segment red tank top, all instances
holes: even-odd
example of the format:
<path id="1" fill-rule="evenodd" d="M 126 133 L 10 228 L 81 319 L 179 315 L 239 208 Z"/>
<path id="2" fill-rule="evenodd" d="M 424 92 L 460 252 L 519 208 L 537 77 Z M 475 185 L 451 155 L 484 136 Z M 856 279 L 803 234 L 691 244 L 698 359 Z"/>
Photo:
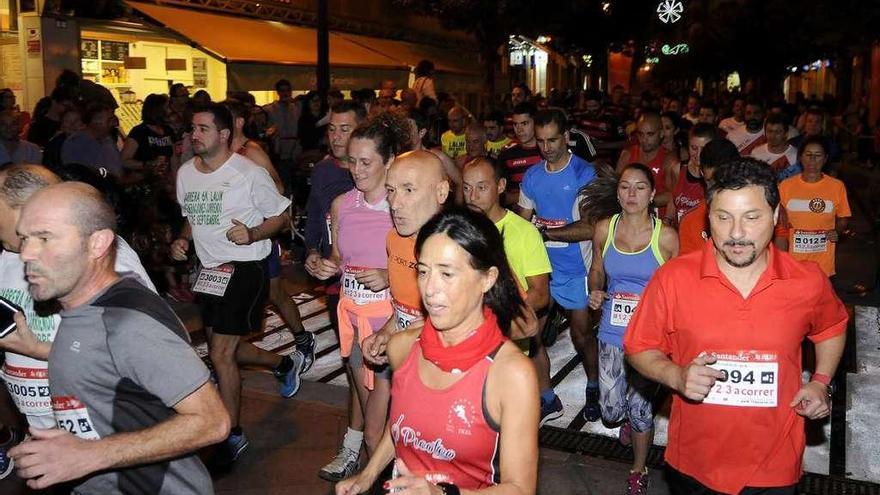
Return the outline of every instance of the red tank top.
<path id="1" fill-rule="evenodd" d="M 641 153 L 640 146 L 637 144 L 631 148 L 630 159 L 630 164 L 635 163 L 642 163 L 650 168 L 654 177 L 656 193 L 660 193 L 665 192 L 665 174 L 663 168 L 666 157 L 666 149 L 661 145 L 653 159 L 648 162 L 641 161 Z"/>
<path id="2" fill-rule="evenodd" d="M 680 223 L 683 216 L 700 204 L 704 197 L 704 188 L 702 179 L 699 177 L 694 177 L 689 173 L 687 165 L 682 165 L 678 180 L 673 191 L 672 199 L 676 212 L 676 220 Z"/>
<path id="3" fill-rule="evenodd" d="M 416 341 L 403 365 L 393 373 L 389 419 L 396 456 L 416 475 L 435 473 L 448 476 L 450 482 L 463 489 L 479 489 L 498 484 L 500 480 L 499 461 L 500 427 L 491 420 L 483 401 L 483 394 L 488 371 L 493 361 L 494 352 L 470 368 L 459 381 L 444 389 L 439 390 L 428 388 L 419 377 L 419 362 L 422 355 L 420 342 Z"/>

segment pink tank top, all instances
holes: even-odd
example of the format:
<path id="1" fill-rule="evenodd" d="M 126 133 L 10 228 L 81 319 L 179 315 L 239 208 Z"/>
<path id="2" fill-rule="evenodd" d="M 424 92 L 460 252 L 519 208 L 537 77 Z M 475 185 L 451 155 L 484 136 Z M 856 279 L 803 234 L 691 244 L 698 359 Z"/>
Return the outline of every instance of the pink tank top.
<path id="1" fill-rule="evenodd" d="M 386 198 L 376 205 L 369 204 L 361 191 L 354 189 L 344 194 L 341 207 L 338 213 L 338 245 L 342 258 L 343 266 L 386 269 L 388 259 L 384 240 L 393 226 Z"/>
<path id="2" fill-rule="evenodd" d="M 415 475 L 438 474 L 463 489 L 479 489 L 498 484 L 500 480 L 500 427 L 491 421 L 483 401 L 483 393 L 488 372 L 494 353 L 473 366 L 458 382 L 442 390 L 427 388 L 419 376 L 419 359 L 422 355 L 420 342 L 416 341 L 403 365 L 392 376 L 391 404 L 389 418 L 396 455 Z"/>

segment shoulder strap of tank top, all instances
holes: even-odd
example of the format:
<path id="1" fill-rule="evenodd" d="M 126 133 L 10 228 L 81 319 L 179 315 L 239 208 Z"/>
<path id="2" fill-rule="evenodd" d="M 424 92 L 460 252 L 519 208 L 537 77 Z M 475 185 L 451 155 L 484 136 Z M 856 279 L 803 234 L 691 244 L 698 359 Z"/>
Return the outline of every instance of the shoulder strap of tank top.
<path id="1" fill-rule="evenodd" d="M 242 155 L 244 155 L 245 154 L 247 150 L 247 146 L 250 141 L 246 139 L 239 148 L 237 152 Z"/>
<path id="2" fill-rule="evenodd" d="M 497 354 L 500 350 L 500 349 L 504 344 L 504 342 L 501 343 L 490 353 L 485 357 L 490 361 L 494 361 L 494 359 Z"/>
<path id="3" fill-rule="evenodd" d="M 665 262 L 665 260 L 660 249 L 659 242 L 660 233 L 663 226 L 663 222 L 658 218 L 654 216 L 654 225 L 650 242 L 651 250 L 653 254 L 659 265 L 663 265 Z"/>
<path id="4" fill-rule="evenodd" d="M 606 239 L 602 251 L 603 257 L 605 256 L 612 245 L 615 234 L 616 226 L 620 216 L 619 212 L 618 214 L 613 215 L 610 220 Z"/>

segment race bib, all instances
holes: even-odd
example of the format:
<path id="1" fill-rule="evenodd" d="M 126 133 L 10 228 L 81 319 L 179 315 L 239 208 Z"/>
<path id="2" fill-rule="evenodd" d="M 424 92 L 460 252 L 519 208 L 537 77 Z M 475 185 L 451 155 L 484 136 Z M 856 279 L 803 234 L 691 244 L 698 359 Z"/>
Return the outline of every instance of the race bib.
<path id="1" fill-rule="evenodd" d="M 733 353 L 713 353 L 717 359 L 716 363 L 708 366 L 723 372 L 725 377 L 717 381 L 703 401 L 703 403 L 739 407 L 777 407 L 778 401 L 778 390 L 779 372 L 778 359 L 776 353 L 756 351 L 742 351 Z"/>
<path id="2" fill-rule="evenodd" d="M 827 233 L 823 230 L 795 230 L 793 238 L 793 253 L 823 253 L 827 251 Z"/>
<path id="3" fill-rule="evenodd" d="M 421 320 L 423 316 L 420 310 L 403 304 L 393 299 L 392 304 L 394 308 L 394 313 L 397 330 L 404 330 L 411 324 L 416 321 Z"/>
<path id="4" fill-rule="evenodd" d="M 197 279 L 192 290 L 195 292 L 223 297 L 234 273 L 234 266 L 231 264 L 225 264 L 214 268 L 208 268 L 202 267 L 199 272 Z"/>
<path id="5" fill-rule="evenodd" d="M 30 416 L 45 416 L 53 414 L 48 379 L 48 370 L 44 368 L 19 367 L 5 364 L 3 370 L 3 375 L 7 388 L 17 407 L 21 413 Z"/>
<path id="6" fill-rule="evenodd" d="M 342 283 L 342 292 L 344 297 L 351 299 L 358 305 L 362 305 L 387 299 L 388 289 L 377 292 L 373 291 L 365 285 L 360 283 L 355 276 L 369 269 L 367 267 L 345 266 L 343 270 Z"/>
<path id="7" fill-rule="evenodd" d="M 58 427 L 80 438 L 90 440 L 99 440 L 100 436 L 95 429 L 85 404 L 73 397 L 69 396 L 57 396 L 52 398 L 52 407 Z"/>
<path id="8" fill-rule="evenodd" d="M 534 218 L 534 224 L 540 229 L 542 226 L 548 230 L 565 226 L 568 223 L 564 220 L 560 220 L 548 219 L 536 216 Z M 546 248 L 566 248 L 570 243 L 558 241 L 548 241 L 543 242 Z"/>
<path id="9" fill-rule="evenodd" d="M 611 300 L 611 312 L 610 323 L 614 326 L 626 327 L 635 311 L 640 298 L 639 294 L 625 293 L 615 293 Z"/>

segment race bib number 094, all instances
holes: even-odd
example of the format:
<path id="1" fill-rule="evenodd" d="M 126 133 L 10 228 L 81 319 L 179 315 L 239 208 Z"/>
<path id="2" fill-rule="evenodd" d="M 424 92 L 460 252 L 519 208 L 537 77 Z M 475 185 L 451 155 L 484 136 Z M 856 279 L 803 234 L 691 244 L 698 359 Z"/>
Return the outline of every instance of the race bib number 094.
<path id="1" fill-rule="evenodd" d="M 776 407 L 778 403 L 778 395 L 779 369 L 777 355 L 773 353 L 753 351 L 742 351 L 733 353 L 713 353 L 717 359 L 715 363 L 709 366 L 722 372 L 724 376 L 716 382 L 703 402 L 709 404 L 739 407 Z"/>
<path id="2" fill-rule="evenodd" d="M 624 293 L 615 293 L 611 300 L 611 312 L 610 323 L 614 326 L 626 327 L 635 311 L 640 298 L 638 294 Z"/>

